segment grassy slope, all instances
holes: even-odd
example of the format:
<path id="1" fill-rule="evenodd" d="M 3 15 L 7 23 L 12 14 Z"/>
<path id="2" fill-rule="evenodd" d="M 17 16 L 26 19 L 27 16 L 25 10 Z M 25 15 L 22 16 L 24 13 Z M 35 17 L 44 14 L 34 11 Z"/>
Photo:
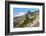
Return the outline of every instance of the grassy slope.
<path id="1" fill-rule="evenodd" d="M 24 27 L 25 26 L 29 23 L 31 23 L 35 20 L 36 16 L 37 15 L 30 16 L 32 17 L 32 18 L 25 20 L 24 23 L 21 24 L 20 27 Z M 34 17 L 33 18 L 33 16 L 34 16 Z"/>

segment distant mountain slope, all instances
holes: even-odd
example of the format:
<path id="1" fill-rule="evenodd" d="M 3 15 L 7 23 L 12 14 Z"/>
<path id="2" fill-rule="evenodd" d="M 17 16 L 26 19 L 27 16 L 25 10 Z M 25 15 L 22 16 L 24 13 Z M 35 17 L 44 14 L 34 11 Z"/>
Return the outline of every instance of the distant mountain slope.
<path id="1" fill-rule="evenodd" d="M 25 15 L 16 17 L 13 17 L 13 21 L 14 27 L 18 27 L 26 25 L 28 23 L 33 21 L 34 19 L 35 17 L 36 19 L 36 15 L 39 14 L 39 11 L 30 12 L 30 9 Z"/>

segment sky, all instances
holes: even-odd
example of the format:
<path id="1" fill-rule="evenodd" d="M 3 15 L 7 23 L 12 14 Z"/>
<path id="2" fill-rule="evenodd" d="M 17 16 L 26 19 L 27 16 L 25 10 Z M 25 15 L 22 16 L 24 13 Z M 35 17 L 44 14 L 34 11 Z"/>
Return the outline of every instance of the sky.
<path id="1" fill-rule="evenodd" d="M 16 16 L 21 16 L 25 14 L 26 14 L 26 11 L 27 13 L 29 9 L 32 13 L 33 12 L 39 10 L 38 8 L 13 8 L 13 16 L 18 17 Z"/>

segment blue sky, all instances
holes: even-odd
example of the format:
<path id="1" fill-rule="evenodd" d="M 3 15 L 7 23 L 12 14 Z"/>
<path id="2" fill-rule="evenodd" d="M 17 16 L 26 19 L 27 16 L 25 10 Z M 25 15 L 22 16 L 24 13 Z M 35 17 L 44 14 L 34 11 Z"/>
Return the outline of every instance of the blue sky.
<path id="1" fill-rule="evenodd" d="M 23 13 L 23 14 L 27 12 L 29 10 L 32 12 L 39 10 L 38 8 L 13 8 L 13 16 L 21 15 L 23 15 L 19 13 Z"/>

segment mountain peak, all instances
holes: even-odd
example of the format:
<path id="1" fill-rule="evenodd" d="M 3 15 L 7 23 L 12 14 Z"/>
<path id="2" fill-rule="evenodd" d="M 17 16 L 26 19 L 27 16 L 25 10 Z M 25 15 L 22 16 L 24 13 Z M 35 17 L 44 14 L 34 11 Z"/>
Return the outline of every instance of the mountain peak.
<path id="1" fill-rule="evenodd" d="M 32 14 L 32 13 L 29 9 L 26 14 L 27 15 Z"/>

